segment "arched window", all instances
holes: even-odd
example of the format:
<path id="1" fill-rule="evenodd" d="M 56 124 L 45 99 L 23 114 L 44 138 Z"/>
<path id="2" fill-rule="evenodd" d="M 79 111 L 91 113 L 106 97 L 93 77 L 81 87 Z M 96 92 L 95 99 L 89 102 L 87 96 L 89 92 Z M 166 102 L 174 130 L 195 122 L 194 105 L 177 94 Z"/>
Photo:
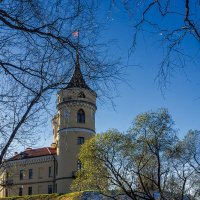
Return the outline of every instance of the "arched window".
<path id="1" fill-rule="evenodd" d="M 81 161 L 79 160 L 77 160 L 77 170 L 80 171 L 82 167 Z"/>
<path id="2" fill-rule="evenodd" d="M 85 123 L 85 113 L 83 109 L 79 109 L 81 110 L 78 110 L 77 115 L 77 122 L 80 123 Z"/>
<path id="3" fill-rule="evenodd" d="M 85 94 L 82 92 L 81 91 L 78 95 L 79 98 L 85 98 Z"/>

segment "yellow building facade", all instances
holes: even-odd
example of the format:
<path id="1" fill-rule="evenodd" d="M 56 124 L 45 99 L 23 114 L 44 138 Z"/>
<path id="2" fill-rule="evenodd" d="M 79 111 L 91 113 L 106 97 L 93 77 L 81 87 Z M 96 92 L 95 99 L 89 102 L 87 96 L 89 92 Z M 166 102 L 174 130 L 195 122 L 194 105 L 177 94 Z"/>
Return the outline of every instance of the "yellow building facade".
<path id="1" fill-rule="evenodd" d="M 83 78 L 78 59 L 77 60 L 75 69 L 72 77 L 66 88 L 63 89 L 58 92 L 57 107 L 57 114 L 52 118 L 53 134 L 53 142 L 51 146 L 38 149 L 27 148 L 25 151 L 15 155 L 4 163 L 4 168 L 1 169 L 0 182 L 0 197 L 11 196 L 53 193 L 65 193 L 69 192 L 70 186 L 72 181 L 75 177 L 77 170 L 81 170 L 81 164 L 78 158 L 80 147 L 84 142 L 95 134 L 95 123 L 96 101 L 96 93 L 88 87 Z"/>

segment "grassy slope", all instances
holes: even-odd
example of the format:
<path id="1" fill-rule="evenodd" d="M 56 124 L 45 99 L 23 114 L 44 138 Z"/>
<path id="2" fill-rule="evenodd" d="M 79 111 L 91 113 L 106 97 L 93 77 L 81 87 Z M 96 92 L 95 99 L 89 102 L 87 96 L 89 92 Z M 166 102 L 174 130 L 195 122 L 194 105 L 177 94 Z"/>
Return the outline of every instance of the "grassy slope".
<path id="1" fill-rule="evenodd" d="M 27 196 L 19 197 L 19 196 L 3 198 L 0 198 L 0 200 L 79 200 L 82 195 L 82 192 L 74 192 L 76 193 L 71 193 L 63 195 L 55 194 L 45 194 L 37 195 Z"/>

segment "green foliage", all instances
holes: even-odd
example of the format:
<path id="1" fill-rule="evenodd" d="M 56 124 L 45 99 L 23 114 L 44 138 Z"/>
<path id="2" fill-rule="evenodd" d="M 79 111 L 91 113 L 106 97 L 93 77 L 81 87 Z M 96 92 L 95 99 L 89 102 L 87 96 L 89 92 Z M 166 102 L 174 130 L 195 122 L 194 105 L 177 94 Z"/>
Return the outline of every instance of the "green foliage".
<path id="1" fill-rule="evenodd" d="M 96 137 L 89 139 L 91 140 L 86 141 L 84 145 L 82 145 L 79 156 L 79 158 L 83 166 L 81 170 L 77 172 L 77 177 L 73 182 L 71 186 L 71 190 L 74 191 L 95 190 L 102 191 L 106 191 L 108 187 L 107 175 L 107 171 L 102 162 L 99 158 L 98 156 L 99 152 L 99 146 L 96 144 L 100 144 L 101 136 L 97 135 Z"/>
<path id="2" fill-rule="evenodd" d="M 96 190 L 107 195 L 126 195 L 133 199 L 154 199 L 153 194 L 156 191 L 160 193 L 162 199 L 177 199 L 175 198 L 183 199 L 185 195 L 199 194 L 198 184 L 200 184 L 199 169 L 199 132 L 194 132 L 190 131 L 186 137 L 181 142 L 176 135 L 177 131 L 174 128 L 174 122 L 166 109 L 160 109 L 155 112 L 148 112 L 138 115 L 135 119 L 131 128 L 125 135 L 114 129 L 98 135 L 93 138 L 82 145 L 79 156 L 83 166 L 82 170 L 78 172 L 77 177 L 72 184 L 71 188 L 73 191 L 90 190 Z"/>
<path id="3" fill-rule="evenodd" d="M 82 192 L 73 192 L 75 193 L 63 194 L 65 195 L 53 194 L 42 194 L 38 195 L 22 196 L 17 196 L 2 198 L 0 198 L 2 200 L 16 200 L 14 199 L 21 200 L 79 200 L 82 195 Z"/>
<path id="4" fill-rule="evenodd" d="M 30 195 L 24 196 L 15 196 L 11 197 L 1 198 L 2 200 L 6 199 L 4 200 L 16 200 L 14 199 L 21 200 L 35 200 L 40 199 L 47 200 L 51 200 L 58 199 L 56 198 L 60 195 L 56 194 L 42 194 L 38 195 L 34 195 L 28 196 Z"/>
<path id="5" fill-rule="evenodd" d="M 116 189 L 115 181 L 112 180 L 112 170 L 114 169 L 110 164 L 117 166 L 119 166 L 118 171 L 122 166 L 117 164 L 121 163 L 122 165 L 121 159 L 126 156 L 126 148 L 124 147 L 131 145 L 130 139 L 121 133 L 114 129 L 113 129 L 104 133 L 96 135 L 97 136 L 89 140 L 82 146 L 80 151 L 79 158 L 83 166 L 82 170 L 77 173 L 77 178 L 73 182 L 71 186 L 71 191 L 86 190 L 92 190 L 99 191 L 105 194 L 105 193 L 109 195 L 109 190 Z M 118 187 L 116 188 L 119 190 L 121 189 Z"/>
<path id="6" fill-rule="evenodd" d="M 136 168 L 139 172 L 139 176 L 138 178 L 141 189 L 149 191 L 152 190 L 160 190 L 160 189 L 169 169 L 169 162 L 167 154 L 176 144 L 178 140 L 176 135 L 176 131 L 173 127 L 174 123 L 171 117 L 166 109 L 160 109 L 155 112 L 146 112 L 137 116 L 134 121 L 132 127 L 129 131 L 129 136 L 132 140 L 135 145 L 135 149 L 130 149 L 129 155 L 130 153 L 132 156 L 132 160 L 135 160 Z"/>

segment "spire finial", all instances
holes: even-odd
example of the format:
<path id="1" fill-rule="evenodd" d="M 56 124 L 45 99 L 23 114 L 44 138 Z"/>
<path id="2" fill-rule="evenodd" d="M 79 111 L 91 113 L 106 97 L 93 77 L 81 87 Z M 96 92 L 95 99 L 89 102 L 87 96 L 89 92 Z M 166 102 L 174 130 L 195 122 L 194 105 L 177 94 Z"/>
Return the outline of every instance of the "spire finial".
<path id="1" fill-rule="evenodd" d="M 79 68 L 80 69 L 79 53 L 79 30 L 77 30 L 73 32 L 73 36 L 77 39 L 77 43 L 76 41 L 77 45 L 75 47 L 76 53 L 76 57 L 75 68 Z"/>
<path id="2" fill-rule="evenodd" d="M 79 46 L 77 46 L 76 51 L 76 61 L 75 65 L 77 65 L 75 67 L 80 69 L 80 65 L 79 54 Z"/>
<path id="3" fill-rule="evenodd" d="M 71 79 L 68 84 L 66 88 L 64 89 L 73 88 L 83 88 L 91 90 L 86 83 L 83 77 L 80 67 L 80 53 L 79 49 L 80 51 L 79 38 L 79 30 L 78 30 L 74 32 L 73 31 L 73 36 L 78 39 L 77 40 L 76 45 L 75 44 L 74 49 L 76 52 L 75 67 L 74 72 Z"/>

